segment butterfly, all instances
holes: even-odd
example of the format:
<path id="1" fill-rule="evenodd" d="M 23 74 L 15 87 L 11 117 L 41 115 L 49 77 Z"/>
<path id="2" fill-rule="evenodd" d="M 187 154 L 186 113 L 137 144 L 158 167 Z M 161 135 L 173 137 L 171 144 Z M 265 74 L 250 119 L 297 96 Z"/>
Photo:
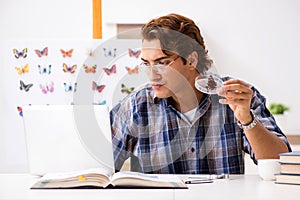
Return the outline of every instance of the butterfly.
<path id="1" fill-rule="evenodd" d="M 139 71 L 139 70 L 138 66 L 137 66 L 133 68 L 127 67 L 128 66 L 125 67 L 129 75 L 133 74 L 137 74 Z"/>
<path id="2" fill-rule="evenodd" d="M 48 47 L 46 47 L 42 50 L 41 51 L 36 49 L 37 50 L 34 50 L 38 57 L 47 56 L 48 56 Z"/>
<path id="3" fill-rule="evenodd" d="M 17 109 L 19 113 L 19 116 L 23 117 L 23 111 L 22 107 L 18 106 L 17 105 Z"/>
<path id="4" fill-rule="evenodd" d="M 65 58 L 66 57 L 72 57 L 73 49 L 71 49 L 67 51 L 66 51 L 62 49 L 60 49 L 60 53 L 61 52 L 63 57 Z"/>
<path id="5" fill-rule="evenodd" d="M 72 66 L 68 66 L 67 64 L 63 63 L 63 71 L 66 72 L 74 73 L 76 71 L 77 67 L 77 65 L 76 64 Z"/>
<path id="6" fill-rule="evenodd" d="M 85 70 L 86 73 L 95 73 L 96 71 L 97 65 L 91 66 L 93 67 L 88 67 L 88 66 L 84 64 L 83 66 Z"/>
<path id="7" fill-rule="evenodd" d="M 92 83 L 92 90 L 96 91 L 94 90 L 97 90 L 100 94 L 106 86 L 107 85 L 98 85 L 94 80 Z"/>
<path id="8" fill-rule="evenodd" d="M 127 87 L 123 84 L 121 84 L 121 92 L 124 93 L 130 94 L 135 88 L 133 87 L 127 88 L 129 87 Z"/>
<path id="9" fill-rule="evenodd" d="M 93 49 L 88 48 L 87 50 L 86 48 L 86 54 L 85 52 L 86 55 L 91 57 L 95 56 L 96 53 L 95 52 Z"/>
<path id="10" fill-rule="evenodd" d="M 48 92 L 52 92 L 50 93 L 54 92 L 54 82 L 52 82 L 49 84 L 42 85 L 42 84 L 39 85 L 41 89 L 42 93 L 47 94 Z"/>
<path id="11" fill-rule="evenodd" d="M 26 48 L 23 49 L 23 50 L 19 52 L 17 49 L 13 49 L 13 51 L 14 55 L 17 59 L 21 57 L 26 58 L 27 56 L 28 49 Z"/>
<path id="12" fill-rule="evenodd" d="M 104 100 L 100 102 L 94 102 L 91 104 L 96 105 L 106 105 L 107 101 L 106 103 L 106 100 Z"/>
<path id="13" fill-rule="evenodd" d="M 33 85 L 31 82 L 31 84 L 27 84 L 27 86 L 21 79 L 20 81 L 20 90 L 24 90 L 24 91 L 28 92 L 29 90 Z"/>
<path id="14" fill-rule="evenodd" d="M 71 84 L 64 83 L 65 88 L 65 92 L 69 92 L 72 91 L 76 92 L 77 86 L 77 82 L 76 82 L 73 84 L 69 83 Z"/>
<path id="15" fill-rule="evenodd" d="M 116 73 L 116 64 L 114 64 L 114 66 L 113 64 L 111 68 L 103 68 L 104 72 L 108 75 L 113 74 L 111 73 Z"/>
<path id="16" fill-rule="evenodd" d="M 51 65 L 45 66 L 47 67 L 43 67 L 39 65 L 38 66 L 40 75 L 41 74 L 50 74 L 51 72 Z"/>
<path id="17" fill-rule="evenodd" d="M 129 48 L 128 49 L 129 57 L 133 57 L 138 58 L 140 56 L 141 52 L 141 50 L 134 51 L 133 49 Z"/>
<path id="18" fill-rule="evenodd" d="M 112 57 L 116 57 L 116 51 L 117 49 L 116 48 L 112 49 L 109 49 L 103 48 L 105 57 L 110 57 L 108 56 Z"/>
<path id="19" fill-rule="evenodd" d="M 30 65 L 26 64 L 25 65 L 23 68 L 15 67 L 16 70 L 19 75 L 26 73 L 30 72 L 29 71 L 29 66 Z"/>

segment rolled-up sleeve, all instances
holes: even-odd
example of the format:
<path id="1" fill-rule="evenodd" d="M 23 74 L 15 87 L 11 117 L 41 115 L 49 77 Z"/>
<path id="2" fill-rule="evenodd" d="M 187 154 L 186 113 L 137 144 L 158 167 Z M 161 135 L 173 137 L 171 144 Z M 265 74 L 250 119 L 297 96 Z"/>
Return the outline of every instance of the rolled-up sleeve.
<path id="1" fill-rule="evenodd" d="M 285 142 L 290 152 L 291 151 L 292 151 L 289 143 L 285 135 L 277 124 L 274 118 L 268 109 L 266 105 L 266 98 L 262 95 L 259 92 L 255 87 L 252 87 L 253 92 L 254 91 L 252 100 L 250 108 L 252 109 L 256 116 L 259 120 L 264 126 L 266 128 L 275 135 Z M 248 152 L 256 164 L 256 160 L 255 155 L 245 134 L 244 135 L 244 146 L 245 152 Z"/>

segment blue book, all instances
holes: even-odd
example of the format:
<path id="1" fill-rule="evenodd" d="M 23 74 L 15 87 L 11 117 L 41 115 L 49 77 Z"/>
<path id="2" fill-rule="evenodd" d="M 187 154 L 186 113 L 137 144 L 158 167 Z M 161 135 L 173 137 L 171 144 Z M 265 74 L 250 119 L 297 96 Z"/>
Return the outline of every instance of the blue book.
<path id="1" fill-rule="evenodd" d="M 275 183 L 280 184 L 287 184 L 300 185 L 300 175 L 294 174 L 285 174 L 281 173 L 281 174 L 274 175 L 276 176 L 276 180 Z"/>

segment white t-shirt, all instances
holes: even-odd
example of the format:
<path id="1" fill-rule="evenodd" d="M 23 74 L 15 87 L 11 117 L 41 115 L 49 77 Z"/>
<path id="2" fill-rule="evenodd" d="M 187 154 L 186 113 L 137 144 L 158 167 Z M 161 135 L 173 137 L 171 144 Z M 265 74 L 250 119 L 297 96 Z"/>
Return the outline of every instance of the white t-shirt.
<path id="1" fill-rule="evenodd" d="M 189 111 L 184 113 L 184 114 L 188 119 L 191 123 L 195 115 L 195 113 L 197 109 L 197 107 Z"/>

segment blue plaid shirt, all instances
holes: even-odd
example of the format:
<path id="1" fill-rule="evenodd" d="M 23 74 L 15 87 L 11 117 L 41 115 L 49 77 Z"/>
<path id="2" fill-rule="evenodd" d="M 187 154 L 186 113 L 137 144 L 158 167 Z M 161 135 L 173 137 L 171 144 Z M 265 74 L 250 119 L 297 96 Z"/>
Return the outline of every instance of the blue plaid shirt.
<path id="1" fill-rule="evenodd" d="M 112 129 L 112 138 L 116 170 L 120 169 L 126 159 L 133 156 L 137 159 L 138 171 L 146 173 L 189 174 L 240 174 L 244 173 L 244 152 L 249 153 L 256 164 L 255 156 L 244 132 L 238 125 L 233 112 L 228 105 L 218 104 L 219 95 L 205 95 L 198 106 L 193 120 L 189 121 L 186 116 L 174 108 L 170 103 L 170 99 L 162 99 L 155 97 L 154 92 L 149 84 L 138 91 L 132 93 L 112 109 L 110 113 Z M 252 86 L 254 93 L 251 105 L 251 108 L 264 126 L 273 133 L 284 141 L 290 149 L 290 147 L 285 136 L 276 124 L 274 119 L 266 107 L 265 104 L 266 99 Z"/>

